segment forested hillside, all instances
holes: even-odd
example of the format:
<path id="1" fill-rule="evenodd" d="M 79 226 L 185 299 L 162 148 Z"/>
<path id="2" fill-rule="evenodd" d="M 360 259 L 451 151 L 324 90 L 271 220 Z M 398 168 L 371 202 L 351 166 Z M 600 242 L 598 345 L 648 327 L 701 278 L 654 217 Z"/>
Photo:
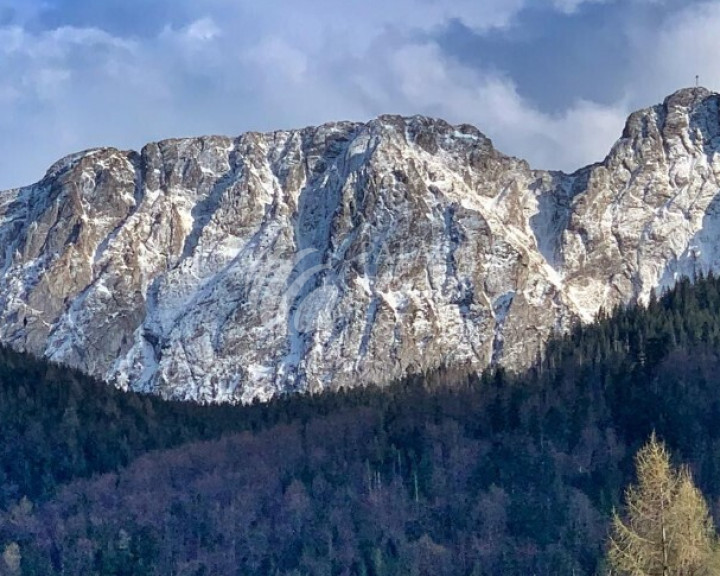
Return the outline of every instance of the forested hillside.
<path id="1" fill-rule="evenodd" d="M 689 464 L 717 519 L 720 511 L 720 283 L 717 278 L 680 281 L 676 289 L 642 308 L 620 309 L 551 342 L 531 372 L 516 376 L 496 369 L 477 377 L 456 369 L 421 375 L 382 389 L 372 388 L 279 400 L 264 406 L 210 408 L 173 403 L 112 391 L 75 373 L 3 350 L 0 360 L 0 434 L 3 511 L 0 515 L 0 569 L 10 574 L 137 575 L 325 575 L 588 575 L 601 573 L 612 509 L 621 504 L 623 489 L 633 478 L 633 456 L 654 429 L 676 457 Z"/>

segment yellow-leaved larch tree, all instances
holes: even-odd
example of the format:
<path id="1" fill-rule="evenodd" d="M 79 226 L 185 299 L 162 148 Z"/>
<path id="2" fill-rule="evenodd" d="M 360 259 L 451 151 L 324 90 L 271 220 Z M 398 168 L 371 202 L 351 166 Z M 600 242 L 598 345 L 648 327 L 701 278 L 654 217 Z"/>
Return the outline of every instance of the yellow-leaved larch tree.
<path id="1" fill-rule="evenodd" d="M 648 442 L 636 455 L 637 484 L 628 488 L 625 494 L 626 506 L 624 517 L 614 513 L 608 555 L 611 574 L 619 576 L 708 576 L 719 573 L 712 567 L 717 561 L 715 530 L 704 498 L 693 482 L 689 470 L 685 467 L 678 469 L 672 467 L 669 454 L 664 444 L 653 434 Z"/>

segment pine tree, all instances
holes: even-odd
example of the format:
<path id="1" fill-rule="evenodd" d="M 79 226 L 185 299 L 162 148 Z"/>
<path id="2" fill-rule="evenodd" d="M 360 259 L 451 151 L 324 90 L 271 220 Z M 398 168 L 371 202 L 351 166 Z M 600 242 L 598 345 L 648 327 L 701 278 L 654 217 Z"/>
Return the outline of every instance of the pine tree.
<path id="1" fill-rule="evenodd" d="M 701 493 L 694 485 L 689 471 L 685 468 L 676 471 L 671 465 L 669 455 L 664 445 L 653 434 L 648 444 L 640 450 L 636 457 L 638 484 L 629 488 L 626 492 L 627 519 L 623 521 L 618 514 L 614 514 L 609 550 L 609 562 L 614 574 L 625 576 L 698 576 L 711 573 L 709 567 L 716 545 L 716 538 L 707 506 Z"/>

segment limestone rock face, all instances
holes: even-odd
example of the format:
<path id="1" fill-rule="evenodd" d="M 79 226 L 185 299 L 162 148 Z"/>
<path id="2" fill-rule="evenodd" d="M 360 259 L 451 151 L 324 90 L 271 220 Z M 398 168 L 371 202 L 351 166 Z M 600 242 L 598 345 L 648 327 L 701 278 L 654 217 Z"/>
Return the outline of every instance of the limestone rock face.
<path id="1" fill-rule="evenodd" d="M 38 184 L 0 194 L 0 339 L 11 345 L 81 369 L 121 387 L 203 402 L 244 402 L 288 392 L 383 382 L 444 364 L 480 369 L 496 361 L 519 368 L 535 360 L 543 342 L 552 334 L 621 302 L 646 301 L 653 289 L 672 285 L 678 276 L 720 268 L 720 96 L 701 88 L 674 93 L 662 105 L 632 114 L 622 136 L 603 163 L 568 174 L 532 170 L 526 162 L 503 155 L 476 128 L 420 117 L 383 116 L 368 123 L 336 123 L 295 131 L 165 141 L 148 145 L 139 153 L 100 148 L 71 156 L 55 164 Z"/>

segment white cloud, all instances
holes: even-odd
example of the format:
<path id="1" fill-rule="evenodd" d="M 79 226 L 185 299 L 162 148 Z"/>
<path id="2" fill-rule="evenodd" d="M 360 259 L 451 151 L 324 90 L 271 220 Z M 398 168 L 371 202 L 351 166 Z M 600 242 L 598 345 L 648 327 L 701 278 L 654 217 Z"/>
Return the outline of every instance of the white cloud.
<path id="1" fill-rule="evenodd" d="M 371 87 L 365 96 L 372 100 L 377 66 L 371 62 L 387 61 L 386 76 L 396 79 L 396 89 L 391 93 L 380 93 L 373 106 L 379 109 L 396 107 L 405 114 L 418 110 L 456 122 L 468 122 L 474 124 L 493 139 L 496 146 L 502 151 L 525 158 L 535 167 L 541 168 L 574 170 L 588 163 L 602 159 L 620 134 L 627 115 L 627 109 L 624 105 L 604 106 L 585 101 L 578 101 L 562 114 L 554 115 L 543 113 L 521 97 L 510 79 L 489 71 L 480 72 L 458 64 L 445 56 L 436 44 L 427 43 L 401 46 L 385 58 L 373 58 L 359 84 Z"/>
<path id="2" fill-rule="evenodd" d="M 640 26 L 633 31 L 634 45 L 634 69 L 635 85 L 630 88 L 633 94 L 645 94 L 649 92 L 659 97 L 682 87 L 693 86 L 696 74 L 700 76 L 701 84 L 716 90 L 720 88 L 720 68 L 717 64 L 717 56 L 720 52 L 720 0 L 687 6 L 681 11 L 666 18 L 659 29 L 650 29 Z"/>
<path id="3" fill-rule="evenodd" d="M 290 45 L 281 38 L 277 37 L 271 37 L 263 40 L 258 46 L 253 47 L 243 54 L 241 58 L 247 65 L 252 66 L 265 85 L 271 83 L 275 79 L 286 80 L 293 84 L 297 84 L 305 80 L 308 72 L 309 65 L 308 56 L 303 52 Z"/>
<path id="4" fill-rule="evenodd" d="M 553 0 L 552 5 L 558 10 L 566 14 L 571 14 L 576 12 L 581 5 L 588 4 L 602 4 L 614 1 L 615 0 Z"/>
<path id="5" fill-rule="evenodd" d="M 190 39 L 203 42 L 211 41 L 221 35 L 221 31 L 212 18 L 204 17 L 191 23 L 185 30 L 186 36 Z"/>

